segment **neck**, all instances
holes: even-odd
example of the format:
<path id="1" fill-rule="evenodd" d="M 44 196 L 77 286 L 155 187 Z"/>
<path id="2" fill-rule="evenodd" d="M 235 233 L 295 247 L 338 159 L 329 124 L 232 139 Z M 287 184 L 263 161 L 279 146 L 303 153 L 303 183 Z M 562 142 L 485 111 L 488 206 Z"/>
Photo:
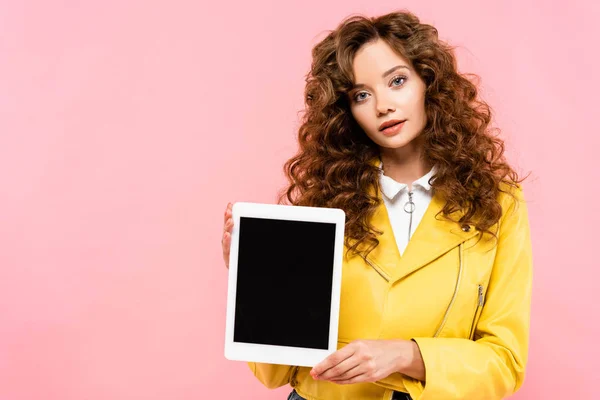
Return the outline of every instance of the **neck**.
<path id="1" fill-rule="evenodd" d="M 422 144 L 421 146 L 416 139 L 404 147 L 395 149 L 385 148 L 380 148 L 380 154 L 383 165 L 384 174 L 398 182 L 407 184 L 411 186 L 412 182 L 427 174 L 431 169 L 432 165 L 426 162 L 423 157 Z"/>

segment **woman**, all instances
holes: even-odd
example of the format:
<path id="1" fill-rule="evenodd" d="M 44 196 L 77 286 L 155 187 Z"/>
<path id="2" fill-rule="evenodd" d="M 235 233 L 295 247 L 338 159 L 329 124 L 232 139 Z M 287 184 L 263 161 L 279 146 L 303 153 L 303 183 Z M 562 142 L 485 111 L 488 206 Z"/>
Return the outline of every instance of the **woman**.
<path id="1" fill-rule="evenodd" d="M 290 184 L 278 199 L 296 205 L 341 208 L 346 212 L 346 232 L 340 309 L 338 350 L 313 368 L 248 362 L 255 376 L 269 389 L 289 384 L 294 388 L 288 399 L 328 400 L 337 399 L 501 399 L 516 392 L 523 384 L 528 351 L 532 266 L 528 213 L 518 175 L 503 159 L 504 143 L 492 134 L 490 108 L 477 97 L 477 87 L 458 72 L 452 48 L 438 39 L 437 30 L 408 12 L 396 12 L 371 19 L 359 16 L 349 17 L 313 49 L 313 60 L 306 87 L 306 113 L 299 131 L 300 152 L 284 165 Z M 222 243 L 224 260 L 228 266 L 232 224 L 230 203 L 226 210 Z M 294 329 L 311 329 L 299 320 Z"/>

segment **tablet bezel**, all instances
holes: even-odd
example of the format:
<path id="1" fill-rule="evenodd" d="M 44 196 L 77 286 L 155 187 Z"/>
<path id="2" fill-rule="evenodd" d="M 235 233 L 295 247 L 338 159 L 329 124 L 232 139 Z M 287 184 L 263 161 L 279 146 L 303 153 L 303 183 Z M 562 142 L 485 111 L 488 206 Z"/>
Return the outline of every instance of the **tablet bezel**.
<path id="1" fill-rule="evenodd" d="M 228 284 L 225 349 L 225 357 L 230 360 L 259 362 L 288 365 L 312 367 L 337 350 L 342 263 L 344 240 L 345 214 L 342 209 L 332 208 L 280 205 L 244 202 L 235 202 L 232 209 L 233 228 L 231 238 Z M 247 217 L 314 222 L 335 223 L 334 254 L 328 349 L 319 349 L 234 342 L 234 330 L 238 259 L 240 217 Z"/>

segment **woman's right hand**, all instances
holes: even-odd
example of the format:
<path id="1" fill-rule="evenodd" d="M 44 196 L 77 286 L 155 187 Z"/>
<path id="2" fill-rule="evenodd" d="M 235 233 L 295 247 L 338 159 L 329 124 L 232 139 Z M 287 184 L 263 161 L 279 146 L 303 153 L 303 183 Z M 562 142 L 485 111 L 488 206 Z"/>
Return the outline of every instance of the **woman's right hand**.
<path id="1" fill-rule="evenodd" d="M 223 256 L 226 268 L 229 268 L 229 261 L 231 240 L 231 236 L 233 227 L 232 210 L 232 203 L 228 203 L 224 216 L 224 228 L 222 240 Z"/>

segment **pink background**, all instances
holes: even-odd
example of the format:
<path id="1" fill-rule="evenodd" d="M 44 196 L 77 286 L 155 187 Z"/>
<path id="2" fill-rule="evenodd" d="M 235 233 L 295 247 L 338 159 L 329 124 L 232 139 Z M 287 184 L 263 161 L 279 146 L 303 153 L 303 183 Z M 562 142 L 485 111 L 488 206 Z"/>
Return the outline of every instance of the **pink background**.
<path id="1" fill-rule="evenodd" d="M 597 269 L 598 194 L 598 91 L 597 55 L 599 2 L 502 1 L 378 1 L 376 8 L 359 1 L 247 2 L 143 1 L 3 1 L 0 9 L 0 399 L 196 399 L 237 398 L 286 399 L 289 387 L 269 391 L 261 386 L 244 363 L 227 361 L 223 354 L 227 274 L 221 256 L 222 215 L 227 201 L 274 202 L 276 191 L 284 182 L 280 166 L 294 151 L 305 75 L 309 69 L 311 47 L 350 13 L 382 14 L 404 6 L 438 28 L 442 37 L 458 47 L 459 67 L 482 76 L 482 95 L 495 109 L 495 120 L 507 141 L 507 155 L 521 173 L 533 172 L 524 187 L 529 201 L 535 266 L 530 358 L 526 383 L 515 399 L 598 399 L 595 381 L 600 365 L 598 354 Z"/>

